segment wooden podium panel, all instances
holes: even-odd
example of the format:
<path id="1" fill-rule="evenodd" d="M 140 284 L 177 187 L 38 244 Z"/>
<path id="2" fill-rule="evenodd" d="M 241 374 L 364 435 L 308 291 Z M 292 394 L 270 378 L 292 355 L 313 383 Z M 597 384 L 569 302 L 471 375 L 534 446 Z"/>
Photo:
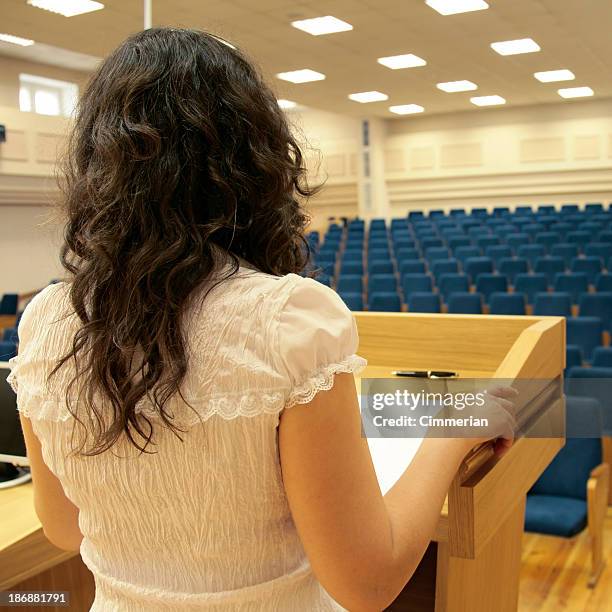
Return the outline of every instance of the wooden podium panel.
<path id="1" fill-rule="evenodd" d="M 402 611 L 469 612 L 511 612 L 517 609 L 521 545 L 527 492 L 564 444 L 563 437 L 521 437 L 503 458 L 495 457 L 489 444 L 475 449 L 463 462 L 452 484 L 442 511 L 434 539 L 416 573 L 389 610 Z M 506 381 L 522 381 L 517 402 L 517 421 L 524 424 L 527 431 L 549 431 L 551 423 L 559 431 L 564 431 L 564 400 L 562 392 L 562 380 L 565 363 L 565 323 L 562 317 L 443 315 L 392 313 L 355 313 L 360 337 L 359 354 L 369 361 L 362 378 L 392 377 L 392 370 L 449 370 L 457 373 L 459 378 L 497 378 Z"/>

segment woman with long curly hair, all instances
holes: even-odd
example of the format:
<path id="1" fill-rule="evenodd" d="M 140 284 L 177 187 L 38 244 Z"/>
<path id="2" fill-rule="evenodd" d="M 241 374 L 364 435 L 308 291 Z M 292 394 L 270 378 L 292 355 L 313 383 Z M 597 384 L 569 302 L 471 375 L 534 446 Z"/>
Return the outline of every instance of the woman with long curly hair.
<path id="1" fill-rule="evenodd" d="M 357 355 L 357 331 L 350 313 L 335 293 L 314 280 L 300 276 L 308 250 L 303 234 L 307 219 L 299 201 L 314 192 L 307 186 L 302 154 L 273 95 L 244 55 L 209 33 L 160 27 L 130 37 L 100 65 L 81 98 L 63 173 L 65 236 L 61 254 L 67 280 L 44 289 L 28 306 L 19 326 L 20 348 L 10 378 L 16 391 L 33 474 L 36 508 L 48 538 L 63 549 L 78 550 L 96 580 L 95 611 L 218 610 L 375 610 L 390 603 L 414 571 L 433 533 L 448 486 L 463 456 L 477 440 L 426 440 L 409 468 L 385 498 L 381 495 L 361 428 L 353 374 L 365 364 Z"/>

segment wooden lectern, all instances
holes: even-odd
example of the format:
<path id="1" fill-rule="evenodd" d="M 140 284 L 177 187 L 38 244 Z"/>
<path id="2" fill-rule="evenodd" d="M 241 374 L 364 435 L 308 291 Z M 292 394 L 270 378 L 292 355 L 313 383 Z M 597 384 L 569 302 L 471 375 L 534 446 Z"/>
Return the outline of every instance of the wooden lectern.
<path id="1" fill-rule="evenodd" d="M 395 611 L 474 612 L 516 612 L 526 493 L 565 443 L 563 437 L 523 437 L 500 459 L 495 458 L 489 445 L 476 449 L 465 460 L 453 481 L 440 517 L 435 536 L 414 576 L 389 609 Z M 499 378 L 507 381 L 521 379 L 532 388 L 529 399 L 519 397 L 517 418 L 531 432 L 535 427 L 546 431 L 545 422 L 554 420 L 558 430 L 564 431 L 564 400 L 562 392 L 562 379 L 565 362 L 565 327 L 563 318 L 553 317 L 445 315 L 364 312 L 355 314 L 360 336 L 359 354 L 369 361 L 362 378 L 388 378 L 393 370 L 446 370 L 456 372 L 460 378 Z"/>

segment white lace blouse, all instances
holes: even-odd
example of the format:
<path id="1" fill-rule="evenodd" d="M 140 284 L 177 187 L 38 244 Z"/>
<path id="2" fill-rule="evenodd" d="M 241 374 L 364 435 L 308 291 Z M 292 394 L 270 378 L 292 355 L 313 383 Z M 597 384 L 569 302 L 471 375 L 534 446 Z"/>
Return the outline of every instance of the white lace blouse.
<path id="1" fill-rule="evenodd" d="M 279 414 L 293 404 L 309 402 L 318 391 L 331 388 L 335 372 L 357 372 L 366 362 L 355 354 L 358 340 L 354 320 L 341 299 L 332 291 L 315 281 L 292 274 L 278 278 L 242 267 L 237 274 L 214 288 L 204 299 L 193 300 L 185 325 L 190 366 L 182 390 L 193 410 L 175 396 L 168 407 L 176 423 L 185 430 L 181 440 L 161 425 L 147 400 L 136 407 L 155 423 L 153 454 L 141 454 L 125 439 L 103 454 L 88 457 L 73 453 L 75 424 L 65 401 L 72 365 L 61 369 L 56 377 L 46 378 L 58 359 L 66 352 L 78 323 L 67 298 L 67 285 L 59 283 L 43 290 L 27 307 L 19 327 L 20 346 L 9 379 L 18 396 L 18 409 L 32 420 L 33 428 L 42 445 L 44 460 L 61 482 L 67 496 L 80 509 L 81 555 L 97 582 L 93 611 L 148 611 L 229 610 L 320 611 L 341 609 L 314 579 L 291 516 L 282 482 L 277 441 Z M 86 419 L 82 405 L 76 404 L 77 417 Z"/>

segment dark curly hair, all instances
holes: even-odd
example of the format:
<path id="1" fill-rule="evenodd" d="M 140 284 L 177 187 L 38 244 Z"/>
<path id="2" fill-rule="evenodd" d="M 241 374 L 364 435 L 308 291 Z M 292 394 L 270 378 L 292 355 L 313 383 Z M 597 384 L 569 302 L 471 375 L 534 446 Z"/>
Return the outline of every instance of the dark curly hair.
<path id="1" fill-rule="evenodd" d="M 213 277 L 220 254 L 232 262 L 230 275 L 237 271 L 239 256 L 263 272 L 280 275 L 303 270 L 309 252 L 303 233 L 308 220 L 299 200 L 315 193 L 306 183 L 304 158 L 273 93 L 244 55 L 217 37 L 202 31 L 159 27 L 135 34 L 122 44 L 98 67 L 81 98 L 62 174 L 66 228 L 60 259 L 69 273 L 69 297 L 80 323 L 69 353 L 60 360 L 53 373 L 72 358 L 77 370 L 70 386 L 87 381 L 86 391 L 78 396 L 85 404 L 93 438 L 83 454 L 98 454 L 111 448 L 123 434 L 142 452 L 152 443 L 153 423 L 135 411 L 137 403 L 145 397 L 152 401 L 164 424 L 179 436 L 181 431 L 164 408 L 171 397 L 178 393 L 188 368 L 185 340 L 180 327 L 191 295 Z M 105 398 L 103 411 L 98 398 Z"/>

